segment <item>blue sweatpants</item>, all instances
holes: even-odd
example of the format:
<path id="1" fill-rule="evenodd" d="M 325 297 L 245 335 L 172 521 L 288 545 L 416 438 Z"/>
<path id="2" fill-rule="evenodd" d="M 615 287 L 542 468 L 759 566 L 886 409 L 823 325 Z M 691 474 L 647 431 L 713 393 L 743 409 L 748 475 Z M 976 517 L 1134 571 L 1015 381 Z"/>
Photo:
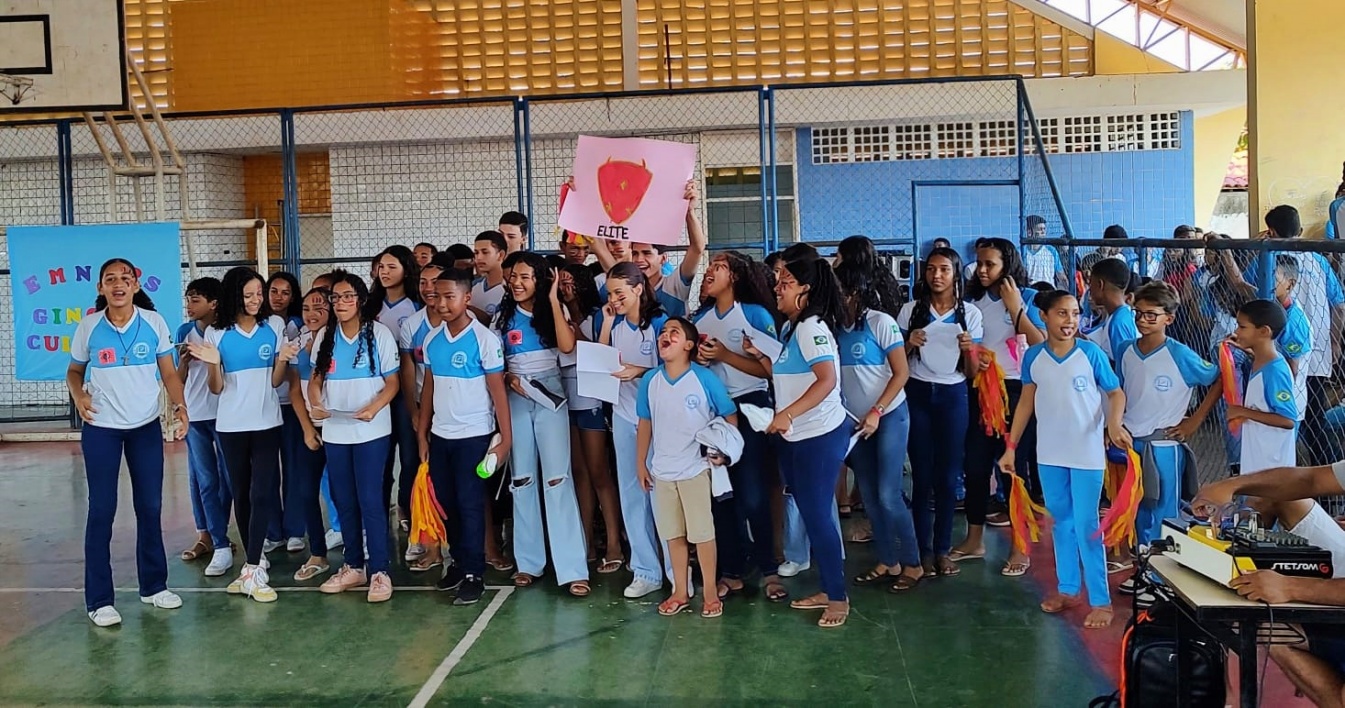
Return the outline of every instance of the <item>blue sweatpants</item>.
<path id="1" fill-rule="evenodd" d="M 1177 518 L 1180 507 L 1181 481 L 1183 476 L 1185 457 L 1180 446 L 1174 443 L 1144 443 L 1136 440 L 1133 447 L 1142 457 L 1146 447 L 1152 446 L 1152 454 L 1158 471 L 1159 481 L 1158 499 L 1142 499 L 1138 509 L 1136 521 L 1138 542 L 1146 546 L 1162 536 L 1162 521 L 1166 518 Z M 1145 497 L 1151 496 L 1153 490 L 1145 489 Z"/>
<path id="2" fill-rule="evenodd" d="M 1086 587 L 1090 606 L 1101 607 L 1110 605 L 1106 565 L 1106 552 L 1099 532 L 1099 517 L 1097 511 L 1103 487 L 1104 473 L 1103 469 L 1077 469 L 1041 464 L 1039 470 L 1046 507 L 1053 519 L 1053 534 L 1058 590 L 1061 594 L 1075 596 Z"/>
<path id="3" fill-rule="evenodd" d="M 347 539 L 344 549 L 346 564 L 353 568 L 364 568 L 369 576 L 390 569 L 388 510 L 383 484 L 383 468 L 391 443 L 391 435 L 370 441 L 357 444 L 326 443 L 330 489 L 342 520 L 343 538 Z M 362 536 L 366 539 L 366 544 L 359 543 Z"/>

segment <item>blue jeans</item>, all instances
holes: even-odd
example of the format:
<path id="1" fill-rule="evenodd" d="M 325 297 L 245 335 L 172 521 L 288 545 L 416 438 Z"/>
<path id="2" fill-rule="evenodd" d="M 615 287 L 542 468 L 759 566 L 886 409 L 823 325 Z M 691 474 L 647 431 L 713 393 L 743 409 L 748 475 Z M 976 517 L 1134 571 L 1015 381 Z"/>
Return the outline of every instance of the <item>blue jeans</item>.
<path id="1" fill-rule="evenodd" d="M 846 451 L 851 426 L 848 419 L 832 431 L 819 436 L 798 441 L 784 441 L 780 461 L 785 483 L 791 491 L 800 512 L 814 556 L 817 560 L 822 589 L 831 601 L 847 600 L 840 531 L 832 521 L 835 510 L 835 490 Z"/>
<path id="2" fill-rule="evenodd" d="M 394 481 L 394 467 L 400 462 L 400 468 L 396 477 L 397 489 L 397 505 L 408 518 L 410 514 L 411 492 L 419 465 L 419 449 L 414 426 L 401 393 L 398 393 L 389 405 L 392 419 L 392 434 L 383 470 L 384 498 L 390 502 L 392 498 L 392 489 Z"/>
<path id="3" fill-rule="evenodd" d="M 631 550 L 630 566 L 636 579 L 656 584 L 662 584 L 664 577 L 671 579 L 672 575 L 669 555 L 664 548 L 662 571 L 660 571 L 660 544 L 656 533 L 652 507 L 652 496 L 639 483 L 637 469 L 637 425 L 614 414 L 612 422 L 613 445 L 615 450 L 619 496 L 623 520 Z"/>
<path id="4" fill-rule="evenodd" d="M 1157 467 L 1159 482 L 1158 499 L 1142 499 L 1136 513 L 1137 543 L 1147 545 L 1162 537 L 1162 521 L 1166 518 L 1177 518 L 1179 514 L 1185 457 L 1180 446 L 1173 444 L 1155 444 L 1134 441 L 1134 449 L 1143 456 L 1146 446 L 1153 445 L 1153 458 Z M 1146 497 L 1153 491 L 1145 489 Z"/>
<path id="5" fill-rule="evenodd" d="M 511 462 L 511 488 L 514 505 L 514 553 L 519 572 L 536 577 L 541 575 L 546 567 L 548 540 L 558 583 L 562 585 L 588 579 L 586 542 L 570 467 L 570 432 L 568 408 L 563 405 L 554 412 L 529 399 L 510 391 L 508 395 L 513 431 Z M 540 377 L 538 381 L 552 391 L 561 391 L 560 379 Z M 543 498 L 545 507 L 545 532 L 543 528 Z"/>
<path id="6" fill-rule="evenodd" d="M 251 565 L 259 565 L 272 505 L 279 496 L 279 452 L 282 427 L 278 427 L 257 431 L 218 432 L 221 446 L 225 456 L 225 467 L 230 476 L 230 486 L 234 493 L 235 520 L 246 552 L 246 562 Z"/>
<path id="7" fill-rule="evenodd" d="M 751 428 L 746 416 L 738 415 L 738 429 L 744 440 L 743 450 L 736 463 L 728 469 L 733 492 L 731 497 L 713 504 L 719 570 L 722 577 L 740 579 L 746 572 L 750 560 L 765 578 L 777 574 L 778 566 L 775 560 L 774 545 L 775 532 L 768 495 L 772 479 L 778 477 L 778 468 L 774 464 L 766 435 Z M 734 399 L 737 405 L 752 404 L 773 410 L 773 404 L 767 391 L 749 393 Z"/>
<path id="8" fill-rule="evenodd" d="M 488 452 L 491 435 L 449 440 L 432 434 L 430 438 L 429 471 L 436 498 L 446 515 L 445 526 L 452 560 L 465 574 L 483 578 L 486 569 L 485 550 L 485 482 L 476 473 L 476 468 Z"/>
<path id="9" fill-rule="evenodd" d="M 297 451 L 291 468 L 285 471 L 287 482 L 291 477 L 298 488 L 298 502 L 292 506 L 302 512 L 309 542 L 310 556 L 325 558 L 329 550 L 326 543 L 321 501 L 321 492 L 326 463 L 326 448 L 322 445 L 315 451 L 302 444 L 301 448 Z M 292 505 L 287 504 L 286 512 L 287 516 Z"/>
<path id="10" fill-rule="evenodd" d="M 344 549 L 346 564 L 353 568 L 364 568 L 369 575 L 388 571 L 390 567 L 387 499 L 383 491 L 383 468 L 391 442 L 389 435 L 372 441 L 356 444 L 326 443 L 330 488 L 342 521 L 343 537 L 347 540 Z M 362 537 L 367 543 L 359 543 Z"/>
<path id="11" fill-rule="evenodd" d="M 904 494 L 904 467 L 909 429 L 909 407 L 904 403 L 880 417 L 879 426 L 872 436 L 858 441 L 848 460 L 853 471 L 873 529 L 873 537 L 879 563 L 890 568 L 900 565 L 913 567 L 920 565 L 920 555 L 910 508 Z"/>
<path id="12" fill-rule="evenodd" d="M 268 524 L 267 539 L 275 541 L 306 536 L 306 523 L 302 500 L 303 475 L 294 475 L 292 471 L 299 464 L 298 457 L 307 451 L 302 427 L 291 405 L 281 405 L 282 419 L 280 454 L 281 464 L 280 497 L 274 505 Z"/>
<path id="13" fill-rule="evenodd" d="M 783 551 L 786 561 L 801 565 L 808 564 L 812 556 L 811 546 L 800 510 L 791 489 L 787 485 L 783 491 L 784 514 L 783 523 Z M 831 514 L 838 534 L 842 532 L 838 510 L 833 502 Z M 844 561 L 845 555 L 844 544 L 840 553 Z"/>
<path id="14" fill-rule="evenodd" d="M 86 609 L 91 612 L 105 606 L 114 606 L 114 590 L 110 552 L 110 545 L 117 506 L 121 459 L 125 456 L 130 478 L 136 522 L 136 552 L 139 595 L 149 597 L 166 590 L 167 564 L 162 535 L 161 520 L 164 461 L 163 442 L 160 423 L 156 420 L 132 430 L 118 430 L 87 424 L 82 428 L 81 449 L 85 464 L 89 505 L 85 533 L 85 593 Z"/>
<path id="15" fill-rule="evenodd" d="M 953 520 L 955 509 L 955 484 L 962 473 L 969 411 L 966 383 L 950 384 L 937 384 L 911 379 L 906 386 L 910 415 L 910 441 L 909 450 L 913 482 L 912 507 L 916 534 L 922 556 L 947 556 L 950 551 Z M 934 501 L 935 510 L 932 516 L 929 509 L 931 496 Z"/>
<path id="16" fill-rule="evenodd" d="M 214 549 L 229 548 L 228 529 L 232 497 L 228 478 L 223 462 L 223 453 L 219 446 L 219 437 L 215 430 L 215 420 L 193 421 L 189 424 L 186 439 L 189 456 L 188 460 L 194 513 L 198 530 L 205 530 L 210 534 Z"/>
<path id="17" fill-rule="evenodd" d="M 1110 605 L 1106 565 L 1106 553 L 1102 539 L 1098 536 L 1099 518 L 1097 511 L 1103 485 L 1103 470 L 1074 469 L 1042 464 L 1039 468 L 1045 505 L 1053 520 L 1053 539 L 1058 587 L 1060 594 L 1075 596 L 1086 587 L 1090 606 L 1099 607 Z M 1081 581 L 1080 564 L 1084 568 Z"/>

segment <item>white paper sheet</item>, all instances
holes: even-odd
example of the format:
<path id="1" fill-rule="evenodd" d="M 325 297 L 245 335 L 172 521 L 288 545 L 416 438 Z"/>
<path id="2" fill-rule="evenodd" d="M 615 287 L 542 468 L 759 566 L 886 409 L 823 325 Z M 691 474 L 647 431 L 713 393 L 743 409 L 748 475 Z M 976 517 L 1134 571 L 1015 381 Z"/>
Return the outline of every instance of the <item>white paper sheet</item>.
<path id="1" fill-rule="evenodd" d="M 565 397 L 559 393 L 550 390 L 538 381 L 526 377 L 522 377 L 521 385 L 528 398 L 554 412 L 566 401 Z"/>
<path id="2" fill-rule="evenodd" d="M 576 348 L 577 360 L 576 366 L 578 391 L 580 395 L 616 404 L 619 394 L 621 380 L 611 375 L 622 369 L 619 352 L 613 347 L 591 342 L 579 341 Z"/>
<path id="3" fill-rule="evenodd" d="M 776 361 L 784 346 L 774 338 L 767 334 L 755 332 L 752 332 L 747 335 L 751 337 L 752 344 L 765 356 L 772 362 Z"/>

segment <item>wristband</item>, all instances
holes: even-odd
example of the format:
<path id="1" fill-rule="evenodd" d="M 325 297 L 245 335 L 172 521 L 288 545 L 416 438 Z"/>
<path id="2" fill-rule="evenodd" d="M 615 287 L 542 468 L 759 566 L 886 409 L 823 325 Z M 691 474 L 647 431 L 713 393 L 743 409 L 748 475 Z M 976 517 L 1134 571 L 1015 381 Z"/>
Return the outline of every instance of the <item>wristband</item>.
<path id="1" fill-rule="evenodd" d="M 876 404 L 871 408 L 872 412 L 876 412 L 880 416 L 884 415 L 885 411 L 885 407 L 880 404 Z"/>
<path id="2" fill-rule="evenodd" d="M 1015 451 L 1017 447 L 1017 443 L 1010 439 L 1006 437 L 1005 440 L 1006 451 Z"/>

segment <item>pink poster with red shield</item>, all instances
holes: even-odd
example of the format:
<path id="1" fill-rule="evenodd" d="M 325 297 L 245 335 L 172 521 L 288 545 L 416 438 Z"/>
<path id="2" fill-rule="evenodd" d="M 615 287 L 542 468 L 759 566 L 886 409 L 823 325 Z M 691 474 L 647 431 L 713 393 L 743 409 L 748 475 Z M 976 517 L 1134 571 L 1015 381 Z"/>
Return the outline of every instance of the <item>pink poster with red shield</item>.
<path id="1" fill-rule="evenodd" d="M 564 201 L 558 222 L 561 227 L 573 232 L 607 239 L 671 245 L 676 245 L 683 231 L 688 203 L 684 198 L 687 181 L 692 178 L 697 157 L 695 145 L 683 143 L 636 138 L 607 138 L 580 135 L 573 167 L 574 188 Z"/>

